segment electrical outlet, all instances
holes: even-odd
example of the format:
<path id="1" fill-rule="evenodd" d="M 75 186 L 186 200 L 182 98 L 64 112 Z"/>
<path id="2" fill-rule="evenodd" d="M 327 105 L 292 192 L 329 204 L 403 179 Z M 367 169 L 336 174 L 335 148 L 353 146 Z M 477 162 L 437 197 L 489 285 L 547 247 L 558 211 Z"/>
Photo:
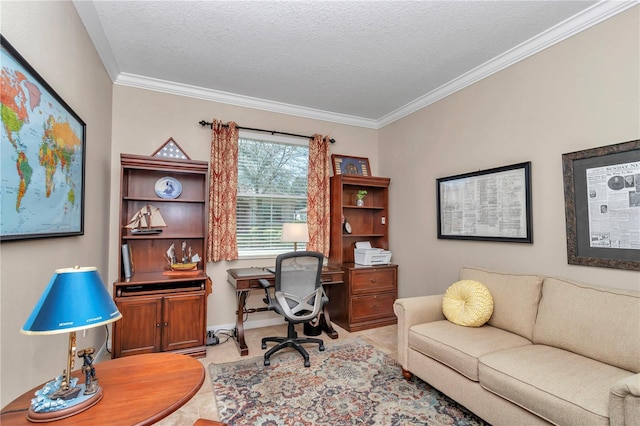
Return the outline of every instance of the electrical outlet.
<path id="1" fill-rule="evenodd" d="M 382 216 L 381 219 L 381 224 L 384 225 L 386 224 L 386 217 Z"/>

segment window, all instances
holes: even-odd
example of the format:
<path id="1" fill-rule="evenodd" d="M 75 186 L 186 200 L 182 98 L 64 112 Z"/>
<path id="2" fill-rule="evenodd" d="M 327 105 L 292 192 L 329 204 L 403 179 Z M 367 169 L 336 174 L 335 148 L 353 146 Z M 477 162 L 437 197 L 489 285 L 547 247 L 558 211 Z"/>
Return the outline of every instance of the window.
<path id="1" fill-rule="evenodd" d="M 238 166 L 237 223 L 237 237 L 239 257 L 260 256 L 272 256 L 293 250 L 293 243 L 284 243 L 280 241 L 283 222 L 306 221 L 307 191 L 308 145 L 292 139 L 253 134 L 248 132 L 240 132 L 239 137 Z"/>

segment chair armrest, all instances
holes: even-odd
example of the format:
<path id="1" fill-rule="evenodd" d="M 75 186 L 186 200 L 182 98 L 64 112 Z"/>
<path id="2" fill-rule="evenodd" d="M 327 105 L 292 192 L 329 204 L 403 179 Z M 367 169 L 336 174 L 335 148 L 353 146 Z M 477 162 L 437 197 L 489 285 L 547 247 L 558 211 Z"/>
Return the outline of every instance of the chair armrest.
<path id="1" fill-rule="evenodd" d="M 259 282 L 264 289 L 266 289 L 270 287 L 271 285 L 269 281 L 265 279 L 259 279 Z"/>
<path id="2" fill-rule="evenodd" d="M 271 309 L 274 302 L 274 299 L 269 290 L 271 286 L 271 284 L 268 280 L 264 279 L 259 279 L 259 282 L 263 288 L 265 292 L 265 298 L 262 300 L 268 305 L 269 309 Z"/>
<path id="3" fill-rule="evenodd" d="M 397 325 L 398 335 L 398 362 L 407 370 L 408 338 L 409 330 L 413 325 L 441 320 L 445 319 L 442 309 L 442 301 L 443 295 L 432 295 L 398 299 L 395 301 L 393 306 L 394 312 L 398 319 Z"/>
<path id="4" fill-rule="evenodd" d="M 637 424 L 638 419 L 640 419 L 640 373 L 625 378 L 615 383 L 610 390 L 609 403 L 609 417 L 611 426 L 627 426 Z"/>

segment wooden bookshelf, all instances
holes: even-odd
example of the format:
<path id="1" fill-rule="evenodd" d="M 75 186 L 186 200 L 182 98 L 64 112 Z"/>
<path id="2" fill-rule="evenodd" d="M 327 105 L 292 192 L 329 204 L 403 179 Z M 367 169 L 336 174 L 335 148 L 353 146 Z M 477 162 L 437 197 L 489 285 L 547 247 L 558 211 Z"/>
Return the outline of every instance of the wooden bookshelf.
<path id="1" fill-rule="evenodd" d="M 113 357 L 168 351 L 201 357 L 206 355 L 206 318 L 207 300 L 211 284 L 206 272 L 206 222 L 208 205 L 208 163 L 203 161 L 183 160 L 125 154 L 121 154 L 121 176 L 119 238 L 120 248 L 124 244 L 129 244 L 133 274 L 128 279 L 124 273 L 122 250 L 119 250 L 119 279 L 114 284 L 114 299 L 124 318 L 114 323 L 113 340 Z M 135 234 L 125 227 L 136 212 L 148 204 L 158 208 L 167 226 L 156 234 Z M 172 243 L 180 257 L 183 242 L 202 258 L 195 271 L 173 272 L 165 256 Z M 158 180 L 167 177 L 175 179 L 181 184 L 181 194 L 174 198 L 162 198 L 156 193 L 155 186 Z"/>

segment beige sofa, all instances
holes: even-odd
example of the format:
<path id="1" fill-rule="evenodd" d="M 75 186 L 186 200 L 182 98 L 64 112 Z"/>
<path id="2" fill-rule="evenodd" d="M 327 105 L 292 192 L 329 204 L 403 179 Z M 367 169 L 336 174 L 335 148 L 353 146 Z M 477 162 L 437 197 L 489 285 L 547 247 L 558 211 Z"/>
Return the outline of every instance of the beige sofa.
<path id="1" fill-rule="evenodd" d="M 556 278 L 495 272 L 474 268 L 462 268 L 459 278 L 479 281 L 488 287 L 494 300 L 493 314 L 485 326 L 475 328 L 456 325 L 446 320 L 442 312 L 442 295 L 397 299 L 393 309 L 398 319 L 398 358 L 407 376 L 414 374 L 490 423 L 496 425 L 556 424 L 561 425 L 640 425 L 640 292 L 626 291 L 587 285 Z"/>

